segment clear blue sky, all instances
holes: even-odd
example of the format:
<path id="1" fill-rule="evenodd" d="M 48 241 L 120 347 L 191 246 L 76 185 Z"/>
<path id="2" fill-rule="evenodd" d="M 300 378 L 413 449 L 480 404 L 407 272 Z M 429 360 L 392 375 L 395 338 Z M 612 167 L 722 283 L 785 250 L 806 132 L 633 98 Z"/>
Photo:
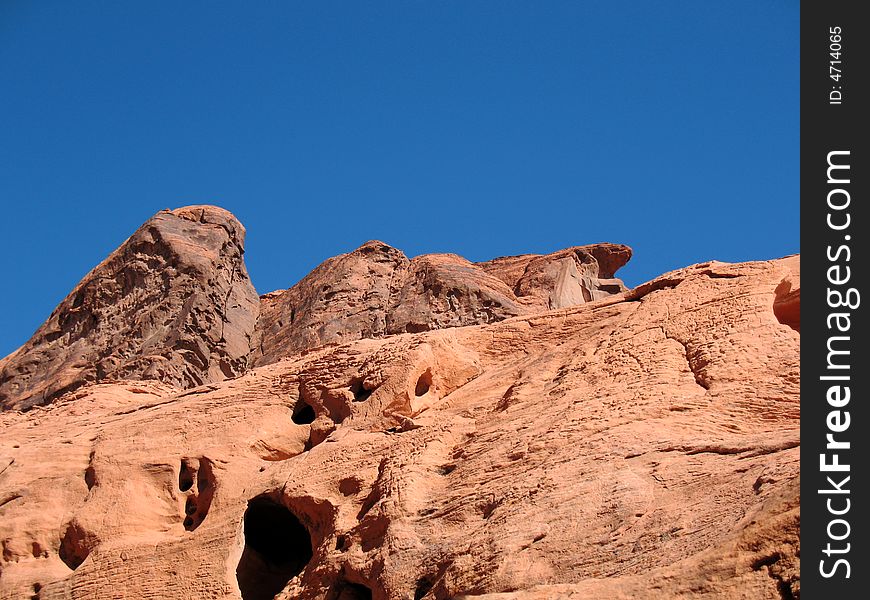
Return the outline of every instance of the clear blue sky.
<path id="1" fill-rule="evenodd" d="M 1 0 L 0 7 L 0 238 L 4 286 L 0 301 L 0 356 L 24 342 L 79 279 L 158 209 L 199 203 L 213 203 L 233 211 L 248 228 L 247 265 L 259 293 L 290 286 L 325 258 L 352 249 L 368 239 L 380 239 L 413 255 L 444 250 L 478 260 L 602 241 L 629 243 L 636 256 L 620 274 L 632 286 L 676 267 L 711 259 L 730 261 L 773 258 L 799 251 L 799 4 L 796 0 L 570 1 L 225 2 L 205 1 L 124 2 Z"/>

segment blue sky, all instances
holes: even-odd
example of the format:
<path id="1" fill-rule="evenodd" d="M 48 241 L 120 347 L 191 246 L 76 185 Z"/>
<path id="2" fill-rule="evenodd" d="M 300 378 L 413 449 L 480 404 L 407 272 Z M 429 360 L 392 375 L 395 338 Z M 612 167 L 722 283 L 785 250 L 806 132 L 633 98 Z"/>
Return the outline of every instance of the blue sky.
<path id="1" fill-rule="evenodd" d="M 3 0 L 0 4 L 0 234 L 4 289 L 0 299 L 0 356 L 23 344 L 79 279 L 160 208 L 211 202 L 233 211 L 248 228 L 247 265 L 259 293 L 290 286 L 327 257 L 353 249 L 368 239 L 380 239 L 412 255 L 446 250 L 477 260 L 603 241 L 629 243 L 636 255 L 620 275 L 632 286 L 673 268 L 711 259 L 734 261 L 772 258 L 799 251 L 799 3 L 793 0 L 578 1 L 230 2 L 124 2 Z"/>

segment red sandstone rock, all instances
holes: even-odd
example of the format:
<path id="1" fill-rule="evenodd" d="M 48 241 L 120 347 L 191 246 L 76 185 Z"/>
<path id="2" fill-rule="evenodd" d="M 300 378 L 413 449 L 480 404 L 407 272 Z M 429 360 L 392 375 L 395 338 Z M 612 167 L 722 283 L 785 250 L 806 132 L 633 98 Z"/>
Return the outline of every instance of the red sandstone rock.
<path id="1" fill-rule="evenodd" d="M 383 244 L 370 245 L 327 262 L 291 290 L 262 299 L 267 320 L 261 364 L 239 377 L 184 390 L 182 380 L 89 383 L 29 412 L 0 412 L 0 598 L 320 598 L 535 600 L 562 598 L 766 598 L 799 597 L 799 259 L 732 264 L 713 262 L 678 270 L 631 290 L 564 308 L 549 308 L 607 285 L 624 250 L 613 246 L 614 264 L 588 250 L 570 249 L 553 258 L 517 257 L 475 265 L 446 254 L 410 260 Z M 481 325 L 483 300 L 495 298 L 521 315 L 500 314 Z M 299 306 L 290 334 L 278 315 Z M 474 290 L 453 306 L 446 299 L 453 289 Z M 390 334 L 392 322 L 398 332 L 424 322 L 431 331 Z M 323 300 L 323 280 L 337 293 Z"/>
<path id="2" fill-rule="evenodd" d="M 210 206 L 194 206 L 157 213 L 79 283 L 24 346 L 0 362 L 0 408 L 26 408 L 43 404 L 86 383 L 127 378 L 159 380 L 186 388 L 244 373 L 260 305 L 242 259 L 245 229 L 229 212 Z"/>
<path id="3" fill-rule="evenodd" d="M 328 260 L 292 288 L 263 296 L 259 330 L 261 343 L 253 361 L 259 366 L 325 344 L 389 335 L 496 322 L 514 316 L 570 306 L 605 297 L 626 289 L 613 274 L 630 259 L 631 251 L 625 245 L 601 244 L 572 248 L 548 255 L 530 255 L 502 258 L 476 265 L 454 254 L 431 254 L 408 259 L 399 251 L 381 242 L 371 241 L 353 252 Z"/>

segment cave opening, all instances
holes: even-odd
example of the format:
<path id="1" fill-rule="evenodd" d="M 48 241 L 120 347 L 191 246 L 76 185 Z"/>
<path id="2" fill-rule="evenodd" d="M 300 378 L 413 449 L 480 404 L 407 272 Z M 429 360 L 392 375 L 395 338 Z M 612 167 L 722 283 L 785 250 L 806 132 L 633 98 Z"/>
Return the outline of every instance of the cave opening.
<path id="1" fill-rule="evenodd" d="M 250 500 L 244 516 L 243 526 L 245 546 L 236 570 L 237 579 L 243 600 L 270 600 L 285 587 L 290 580 L 302 572 L 312 557 L 313 551 L 311 538 L 307 529 L 289 509 L 268 497 L 262 496 Z"/>
<path id="2" fill-rule="evenodd" d="M 68 566 L 71 570 L 75 570 L 83 563 L 90 553 L 92 541 L 86 531 L 77 522 L 72 522 L 68 524 L 61 541 L 58 552 L 62 562 Z"/>
<path id="3" fill-rule="evenodd" d="M 311 424 L 316 419 L 316 414 L 313 407 L 309 404 L 301 400 L 300 400 L 294 408 L 291 420 L 296 424 L 300 425 Z"/>
<path id="4" fill-rule="evenodd" d="M 354 396 L 354 402 L 362 402 L 368 399 L 372 394 L 373 390 L 366 388 L 362 379 L 356 378 L 351 382 L 350 389 Z"/>
<path id="5" fill-rule="evenodd" d="M 190 490 L 194 482 L 192 469 L 187 459 L 182 459 L 180 463 L 179 478 L 178 486 L 180 491 L 183 492 Z"/>
<path id="6" fill-rule="evenodd" d="M 362 584 L 343 581 L 339 581 L 332 589 L 332 593 L 327 596 L 332 600 L 372 600 L 373 597 L 371 589 Z"/>
<path id="7" fill-rule="evenodd" d="M 780 323 L 789 327 L 800 334 L 800 289 L 792 290 L 792 283 L 787 279 L 782 281 L 775 291 L 775 297 L 773 307 L 773 311 L 775 316 Z"/>
<path id="8" fill-rule="evenodd" d="M 432 375 L 431 370 L 427 370 L 420 376 L 416 384 L 415 389 L 415 395 L 419 397 L 423 396 L 428 393 L 432 384 Z"/>

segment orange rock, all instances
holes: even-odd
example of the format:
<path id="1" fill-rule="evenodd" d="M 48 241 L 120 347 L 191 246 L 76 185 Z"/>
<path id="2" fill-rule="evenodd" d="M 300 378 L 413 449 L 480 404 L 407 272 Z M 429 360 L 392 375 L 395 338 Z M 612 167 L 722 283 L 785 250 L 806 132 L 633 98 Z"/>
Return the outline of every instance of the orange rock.
<path id="1" fill-rule="evenodd" d="M 243 263 L 245 229 L 228 211 L 212 206 L 195 206 L 160 212 L 138 229 L 126 242 L 86 276 L 23 347 L 0 362 L 0 408 L 27 408 L 46 403 L 89 382 L 131 378 L 160 380 L 184 388 L 244 373 L 260 305 Z"/>
<path id="2" fill-rule="evenodd" d="M 399 251 L 381 242 L 370 241 L 351 253 L 329 259 L 291 289 L 263 295 L 259 330 L 261 343 L 253 361 L 259 366 L 325 344 L 389 335 L 496 322 L 510 317 L 580 304 L 626 290 L 614 273 L 630 259 L 631 251 L 626 246 L 603 244 L 573 248 L 547 255 L 530 255 L 502 258 L 476 265 L 454 254 L 431 254 L 409 259 Z"/>
<path id="3" fill-rule="evenodd" d="M 409 260 L 390 247 L 372 243 L 323 265 L 289 291 L 263 297 L 263 347 L 257 365 L 238 377 L 186 389 L 184 380 L 89 382 L 27 412 L 0 412 L 0 598 L 372 598 L 376 599 L 779 598 L 799 595 L 799 323 L 790 307 L 799 302 L 799 258 L 739 264 L 707 263 L 669 273 L 637 288 L 598 298 L 626 250 L 612 246 L 613 264 L 585 246 L 546 257 L 514 257 L 475 265 L 448 254 Z M 501 297 L 503 312 L 486 321 L 482 301 Z M 285 332 L 287 307 L 298 307 L 292 333 Z M 446 299 L 451 289 L 465 289 L 463 302 L 452 305 Z M 32 370 L 31 381 L 42 375 L 50 388 L 51 371 Z M 425 324 L 428 330 L 405 333 L 408 323 Z M 586 289 L 592 301 L 555 308 L 583 297 Z M 353 311 L 353 305 L 373 318 L 368 322 Z"/>

